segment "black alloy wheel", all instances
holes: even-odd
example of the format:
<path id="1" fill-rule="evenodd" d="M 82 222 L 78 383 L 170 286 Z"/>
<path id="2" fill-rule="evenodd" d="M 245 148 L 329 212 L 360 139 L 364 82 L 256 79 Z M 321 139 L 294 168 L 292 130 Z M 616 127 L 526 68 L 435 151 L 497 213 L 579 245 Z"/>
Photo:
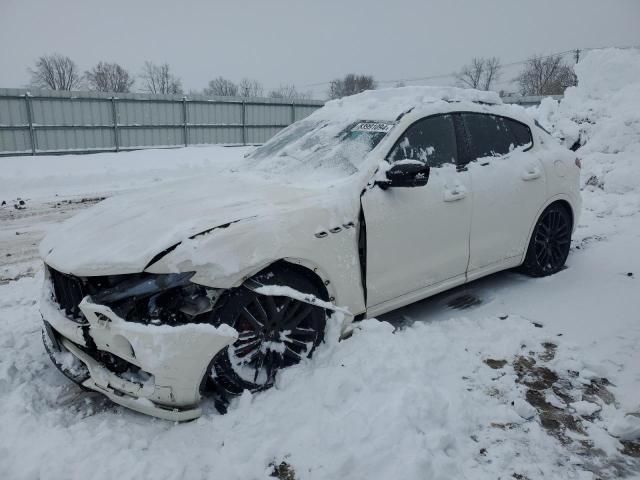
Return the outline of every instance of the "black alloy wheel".
<path id="1" fill-rule="evenodd" d="M 272 296 L 259 294 L 245 287 L 241 287 L 230 293 L 218 315 L 220 322 L 226 323 L 235 328 L 239 335 L 237 341 L 218 354 L 214 362 L 211 374 L 215 384 L 229 394 L 236 395 L 246 389 L 253 392 L 267 389 L 273 385 L 277 373 L 282 369 L 299 363 L 303 358 L 311 356 L 316 346 L 323 340 L 326 321 L 326 310 L 303 301 L 283 296 Z M 271 283 L 290 286 L 298 291 L 311 294 L 320 298 L 324 297 L 309 279 L 294 272 L 286 272 L 286 281 L 277 280 Z"/>
<path id="2" fill-rule="evenodd" d="M 525 273 L 537 277 L 552 275 L 562 269 L 569 254 L 572 230 L 572 218 L 566 207 L 558 203 L 554 203 L 545 209 L 538 221 L 534 229 L 523 266 Z"/>

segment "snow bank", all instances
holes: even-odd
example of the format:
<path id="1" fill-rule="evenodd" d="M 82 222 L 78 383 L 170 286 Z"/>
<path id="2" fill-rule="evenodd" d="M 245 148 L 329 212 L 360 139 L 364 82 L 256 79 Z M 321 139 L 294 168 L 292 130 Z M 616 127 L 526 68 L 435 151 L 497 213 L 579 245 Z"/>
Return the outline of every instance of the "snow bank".
<path id="1" fill-rule="evenodd" d="M 580 146 L 576 152 L 583 163 L 582 182 L 587 192 L 601 188 L 607 195 L 595 197 L 591 195 L 585 195 L 585 207 L 601 214 L 612 213 L 619 216 L 632 215 L 640 211 L 640 105 L 640 49 L 603 49 L 589 52 L 575 67 L 579 85 L 568 89 L 560 103 L 546 98 L 539 107 L 532 110 L 540 123 L 550 130 L 568 146 Z"/>

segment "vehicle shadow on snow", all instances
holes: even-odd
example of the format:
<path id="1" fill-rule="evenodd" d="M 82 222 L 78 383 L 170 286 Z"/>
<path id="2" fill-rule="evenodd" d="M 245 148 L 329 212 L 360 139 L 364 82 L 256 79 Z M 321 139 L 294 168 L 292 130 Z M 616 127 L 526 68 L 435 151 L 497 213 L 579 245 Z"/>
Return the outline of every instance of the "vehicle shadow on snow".
<path id="1" fill-rule="evenodd" d="M 508 270 L 495 273 L 428 298 L 411 304 L 378 317 L 382 321 L 386 321 L 398 328 L 403 328 L 410 325 L 416 321 L 427 322 L 446 320 L 456 311 L 460 315 L 465 315 L 480 307 L 484 307 L 504 295 L 509 295 L 508 290 L 516 288 L 524 284 L 535 282 L 537 280 L 514 270 Z M 573 239 L 569 261 L 579 261 L 579 253 L 596 243 L 608 240 L 606 235 L 599 235 L 595 234 Z M 560 272 L 570 267 L 565 266 Z M 550 279 L 555 279 L 553 275 Z"/>
<path id="2" fill-rule="evenodd" d="M 86 390 L 74 384 L 69 384 L 55 401 L 55 406 L 62 409 L 69 411 L 72 417 L 80 420 L 104 412 L 114 412 L 120 408 L 107 398 L 99 393 Z"/>
<path id="3" fill-rule="evenodd" d="M 42 377 L 45 387 L 40 397 L 45 404 L 48 410 L 53 410 L 61 414 L 63 423 L 69 425 L 80 422 L 89 417 L 103 413 L 114 413 L 123 409 L 112 402 L 106 397 L 100 393 L 83 388 L 64 376 L 58 369 L 51 364 L 46 352 L 43 352 L 43 365 L 44 369 Z"/>
<path id="4" fill-rule="evenodd" d="M 530 278 L 515 272 L 508 271 L 497 273 L 441 293 L 377 317 L 379 320 L 389 322 L 397 328 L 404 328 L 417 321 L 424 322 L 430 322 L 447 320 L 453 315 L 465 316 L 473 311 L 494 301 L 501 291 L 526 282 L 531 282 Z"/>

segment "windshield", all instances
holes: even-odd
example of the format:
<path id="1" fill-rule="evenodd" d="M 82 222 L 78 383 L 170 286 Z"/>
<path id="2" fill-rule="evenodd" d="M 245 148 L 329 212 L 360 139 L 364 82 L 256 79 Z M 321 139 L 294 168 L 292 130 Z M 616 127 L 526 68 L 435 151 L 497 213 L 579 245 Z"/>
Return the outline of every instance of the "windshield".
<path id="1" fill-rule="evenodd" d="M 315 119 L 317 120 L 303 120 L 292 125 L 282 131 L 252 153 L 248 158 L 255 168 L 272 173 L 283 173 L 316 171 L 321 170 L 347 176 L 357 172 L 365 157 L 394 126 L 394 122 L 380 121 L 359 121 L 347 123 Z"/>

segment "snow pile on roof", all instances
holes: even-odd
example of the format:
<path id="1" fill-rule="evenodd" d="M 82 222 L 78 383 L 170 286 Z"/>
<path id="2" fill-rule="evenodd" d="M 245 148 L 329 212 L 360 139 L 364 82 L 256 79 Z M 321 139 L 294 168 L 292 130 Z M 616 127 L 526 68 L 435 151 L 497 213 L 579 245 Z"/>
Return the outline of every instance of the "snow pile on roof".
<path id="1" fill-rule="evenodd" d="M 640 49 L 603 49 L 590 52 L 575 67 L 579 86 L 568 88 L 563 99 L 559 102 L 546 98 L 536 112 L 537 120 L 564 141 L 567 146 L 578 145 L 577 156 L 583 160 L 583 185 L 588 189 L 601 189 L 609 195 L 599 198 L 598 205 L 586 205 L 604 213 L 612 212 L 618 215 L 629 215 L 640 211 L 640 111 Z"/>
<path id="2" fill-rule="evenodd" d="M 393 120 L 408 110 L 422 105 L 435 103 L 443 101 L 448 102 L 478 102 L 490 104 L 502 104 L 501 100 L 497 93 L 477 90 L 452 87 L 409 86 L 405 87 L 391 88 L 365 91 L 359 94 L 327 102 L 325 107 L 312 114 L 316 118 L 342 118 L 346 117 L 354 120 Z"/>

